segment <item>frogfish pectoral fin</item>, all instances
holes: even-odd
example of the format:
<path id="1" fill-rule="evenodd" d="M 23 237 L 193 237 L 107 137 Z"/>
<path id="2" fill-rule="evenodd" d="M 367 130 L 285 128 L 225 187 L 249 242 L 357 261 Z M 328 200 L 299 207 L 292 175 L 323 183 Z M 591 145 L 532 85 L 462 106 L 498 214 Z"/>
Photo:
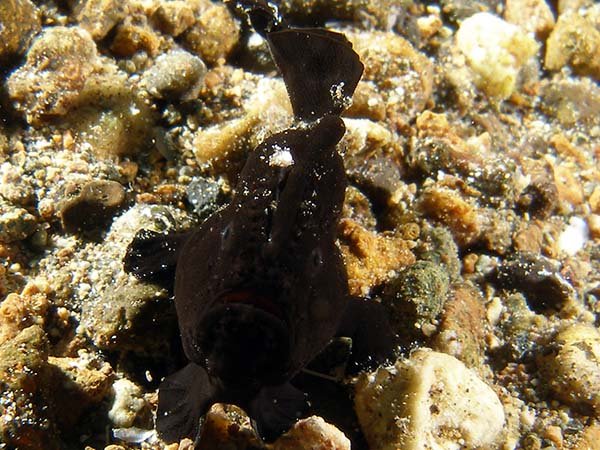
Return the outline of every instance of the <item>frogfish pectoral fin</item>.
<path id="1" fill-rule="evenodd" d="M 194 363 L 190 363 L 185 368 L 166 378 L 160 385 L 156 427 L 162 439 L 167 443 L 178 442 L 185 437 L 195 440 L 199 437 L 200 430 L 200 419 L 217 400 L 219 389 L 213 384 L 205 369 Z"/>
<path id="2" fill-rule="evenodd" d="M 297 420 L 307 410 L 308 406 L 306 395 L 289 383 L 285 383 L 277 386 L 269 386 L 262 388 L 250 403 L 248 413 L 255 421 L 257 430 L 260 436 L 267 441 L 271 441 L 289 429 Z"/>

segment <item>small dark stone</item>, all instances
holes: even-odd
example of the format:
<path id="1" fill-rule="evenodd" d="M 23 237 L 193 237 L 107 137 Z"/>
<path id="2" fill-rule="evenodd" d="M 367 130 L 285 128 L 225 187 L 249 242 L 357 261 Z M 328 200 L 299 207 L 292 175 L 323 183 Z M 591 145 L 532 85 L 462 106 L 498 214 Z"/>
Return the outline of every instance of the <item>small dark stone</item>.
<path id="1" fill-rule="evenodd" d="M 217 210 L 223 196 L 221 184 L 217 181 L 205 178 L 194 178 L 188 185 L 186 189 L 187 197 L 189 202 L 193 208 L 195 213 L 201 217 L 205 217 Z"/>
<path id="2" fill-rule="evenodd" d="M 373 159 L 369 159 L 367 164 L 363 159 L 358 165 L 356 161 L 348 161 L 347 173 L 351 181 L 360 187 L 363 192 L 367 195 L 376 208 L 381 208 L 387 206 L 389 200 L 402 183 L 401 176 L 398 166 L 395 162 L 385 157 L 378 157 Z M 353 166 L 352 162 L 356 163 Z"/>
<path id="3" fill-rule="evenodd" d="M 556 209 L 558 205 L 558 192 L 552 176 L 549 172 L 546 177 L 540 177 L 533 179 L 531 183 L 523 190 L 517 201 L 517 205 L 520 211 L 527 212 L 533 217 L 541 219 L 549 218 Z"/>
<path id="4" fill-rule="evenodd" d="M 67 232 L 73 233 L 93 230 L 99 228 L 104 228 L 112 219 L 116 212 L 124 206 L 126 198 L 125 191 L 122 185 L 114 181 L 100 180 L 102 181 L 91 181 L 79 189 L 75 187 L 67 190 L 66 194 L 68 199 L 63 203 L 60 209 L 60 214 L 63 227 Z"/>
<path id="5" fill-rule="evenodd" d="M 522 293 L 526 297 L 529 308 L 538 314 L 548 310 L 559 310 L 575 293 L 573 287 L 561 276 L 557 262 L 539 255 L 527 252 L 518 252 L 510 259 L 505 261 L 496 269 L 488 275 L 488 279 L 500 289 L 514 290 Z"/>

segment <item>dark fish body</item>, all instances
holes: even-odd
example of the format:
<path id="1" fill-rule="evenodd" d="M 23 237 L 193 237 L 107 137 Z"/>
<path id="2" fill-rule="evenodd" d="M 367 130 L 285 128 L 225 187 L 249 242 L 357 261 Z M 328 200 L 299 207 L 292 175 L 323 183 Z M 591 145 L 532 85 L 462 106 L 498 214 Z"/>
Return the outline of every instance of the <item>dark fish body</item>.
<path id="1" fill-rule="evenodd" d="M 200 418 L 214 402 L 228 402 L 243 407 L 256 422 L 263 436 L 273 437 L 291 425 L 306 405 L 304 395 L 289 384 L 289 380 L 318 354 L 337 333 L 358 337 L 358 359 L 373 357 L 377 360 L 388 350 L 384 342 L 389 336 L 384 328 L 373 325 L 373 339 L 367 339 L 364 325 L 370 315 L 380 321 L 380 313 L 371 314 L 372 305 L 349 298 L 346 272 L 341 255 L 335 243 L 337 225 L 343 204 L 346 182 L 343 160 L 335 148 L 346 130 L 340 115 L 360 78 L 364 67 L 343 34 L 319 29 L 279 29 L 273 24 L 263 31 L 270 45 L 274 59 L 283 74 L 298 125 L 268 138 L 250 154 L 241 173 L 232 202 L 190 233 L 183 235 L 140 234 L 131 244 L 125 262 L 125 269 L 142 278 L 165 283 L 174 278 L 175 303 L 184 351 L 191 364 L 168 378 L 159 387 L 158 430 L 166 441 L 197 436 Z M 258 16 L 261 23 L 266 23 L 266 8 Z"/>
<path id="2" fill-rule="evenodd" d="M 327 344 L 338 328 L 339 314 L 348 295 L 346 272 L 335 242 L 336 224 L 341 210 L 346 185 L 342 160 L 334 148 L 345 130 L 340 117 L 329 116 L 308 127 L 285 131 L 270 137 L 252 153 L 243 169 L 233 202 L 223 210 L 206 221 L 189 239 L 182 250 L 176 274 L 175 293 L 177 313 L 185 351 L 188 358 L 229 383 L 249 386 L 282 383 L 303 367 Z"/>

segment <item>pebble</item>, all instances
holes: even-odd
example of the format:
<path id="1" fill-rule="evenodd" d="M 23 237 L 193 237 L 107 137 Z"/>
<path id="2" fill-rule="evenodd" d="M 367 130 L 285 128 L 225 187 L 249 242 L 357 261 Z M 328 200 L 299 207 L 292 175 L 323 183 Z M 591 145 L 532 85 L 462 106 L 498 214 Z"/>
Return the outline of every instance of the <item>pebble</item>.
<path id="1" fill-rule="evenodd" d="M 152 19 L 161 31 L 174 37 L 177 37 L 193 25 L 195 21 L 194 12 L 186 1 L 178 0 L 167 2 L 162 2 L 152 15 Z"/>
<path id="2" fill-rule="evenodd" d="M 29 123 L 36 124 L 51 117 L 65 115 L 69 109 L 75 105 L 90 75 L 97 69 L 99 62 L 96 45 L 89 33 L 82 28 L 57 26 L 46 28 L 34 41 L 27 53 L 26 62 L 10 75 L 6 84 L 9 97 L 14 103 L 17 110 L 24 114 Z"/>
<path id="3" fill-rule="evenodd" d="M 569 127 L 577 125 L 580 126 L 592 126 L 600 124 L 600 88 L 597 83 L 587 77 L 582 79 L 571 78 L 543 84 L 540 92 L 541 100 L 540 107 L 546 114 L 557 119 L 564 126 Z"/>
<path id="4" fill-rule="evenodd" d="M 552 351 L 543 352 L 535 359 L 544 382 L 555 397 L 581 411 L 591 409 L 596 417 L 600 417 L 600 333 L 595 326 L 586 324 L 578 323 L 569 326 L 559 332 L 553 340 Z"/>
<path id="5" fill-rule="evenodd" d="M 366 296 L 375 287 L 390 279 L 394 272 L 414 263 L 414 256 L 410 249 L 411 245 L 409 241 L 389 233 L 380 235 L 366 229 L 350 219 L 342 219 L 339 225 L 339 233 L 340 245 L 346 265 L 349 281 L 350 295 Z"/>
<path id="6" fill-rule="evenodd" d="M 350 440 L 339 430 L 334 426 L 328 423 L 322 418 L 318 416 L 313 416 L 297 421 L 292 428 L 273 443 L 273 450 L 351 450 Z"/>
<path id="7" fill-rule="evenodd" d="M 49 306 L 48 295 L 51 293 L 46 283 L 39 285 L 35 283 L 30 283 L 23 288 L 20 294 L 14 292 L 10 293 L 4 298 L 0 304 L 0 344 L 1 344 L 15 337 L 24 329 L 33 325 L 44 326 Z"/>
<path id="8" fill-rule="evenodd" d="M 560 15 L 554 29 L 546 42 L 546 50 L 544 62 L 545 68 L 549 70 L 559 70 L 568 64 L 577 74 L 591 77 L 600 82 L 600 60 L 598 56 L 600 51 L 600 32 L 595 26 L 593 22 L 583 17 L 576 12 L 571 12 Z"/>
<path id="9" fill-rule="evenodd" d="M 535 55 L 539 46 L 536 42 L 518 27 L 505 21 L 490 13 L 477 13 L 462 22 L 456 34 L 456 44 L 466 58 L 468 64 L 475 76 L 475 84 L 489 96 L 500 100 L 508 98 L 515 91 L 519 72 L 526 63 L 528 59 Z"/>
<path id="10" fill-rule="evenodd" d="M 207 71 L 206 67 L 201 59 L 184 50 L 179 49 L 177 50 L 172 50 L 159 56 L 155 61 L 154 65 L 142 74 L 141 86 L 149 92 L 153 97 L 171 100 L 189 101 L 196 99 L 201 88 Z"/>
<path id="11" fill-rule="evenodd" d="M 141 24 L 135 24 L 127 21 L 117 26 L 110 49 L 114 54 L 120 57 L 131 57 L 137 53 L 143 52 L 152 57 L 157 56 L 161 45 L 161 40 L 157 32 L 145 23 Z"/>
<path id="12" fill-rule="evenodd" d="M 542 39 L 546 38 L 553 28 L 555 24 L 555 20 L 551 9 L 548 3 L 544 0 L 505 0 L 504 19 L 508 22 L 517 25 L 528 33 L 532 33 Z"/>
<path id="13" fill-rule="evenodd" d="M 34 234 L 37 229 L 37 219 L 24 208 L 16 207 L 1 201 L 0 202 L 0 243 L 10 243 L 24 240 Z"/>
<path id="14" fill-rule="evenodd" d="M 90 34 L 95 41 L 99 41 L 105 38 L 110 31 L 121 21 L 125 18 L 128 12 L 128 4 L 119 0 L 83 0 L 76 3 L 74 10 L 75 18 L 81 27 L 90 33 Z"/>
<path id="15" fill-rule="evenodd" d="M 112 222 L 114 215 L 124 206 L 126 198 L 125 190 L 119 182 L 104 180 L 99 180 L 89 182 L 81 187 L 73 186 L 67 189 L 65 193 L 66 198 L 60 207 L 59 213 L 63 227 L 68 233 L 77 233 L 104 227 Z"/>
<path id="16" fill-rule="evenodd" d="M 240 36 L 240 28 L 237 22 L 232 16 L 227 7 L 223 4 L 212 3 L 205 0 L 197 1 L 191 2 L 192 7 L 195 6 L 196 22 L 192 25 L 181 35 L 184 46 L 190 51 L 200 56 L 207 64 L 214 65 L 220 62 L 224 61 L 238 43 Z"/>
<path id="17" fill-rule="evenodd" d="M 479 210 L 471 199 L 460 194 L 460 193 L 442 186 L 434 185 L 433 186 L 424 188 L 417 202 L 417 208 L 422 214 L 438 223 L 448 227 L 453 236 L 456 243 L 460 249 L 468 247 L 481 237 L 483 225 L 483 218 Z"/>
<path id="18" fill-rule="evenodd" d="M 94 406 L 98 407 L 101 402 L 110 394 L 113 377 L 112 367 L 106 362 L 91 361 L 84 352 L 80 357 L 48 357 L 49 366 L 52 370 L 51 382 L 55 389 L 53 393 L 60 401 L 56 402 L 57 419 L 62 426 L 70 428 L 76 425 L 78 421 L 85 412 Z"/>
<path id="19" fill-rule="evenodd" d="M 424 110 L 432 101 L 433 85 L 433 69 L 431 63 L 424 54 L 414 48 L 410 42 L 396 33 L 372 31 L 368 33 L 346 33 L 355 50 L 360 56 L 365 68 L 361 83 L 372 81 L 381 95 L 386 109 L 386 116 L 392 123 L 407 124 L 420 112 Z"/>
<path id="20" fill-rule="evenodd" d="M 484 363 L 486 346 L 485 347 L 486 323 L 486 310 L 484 306 L 484 299 L 480 291 L 473 285 L 467 283 L 454 287 L 445 302 L 443 311 L 440 318 L 439 332 L 435 337 L 435 350 L 451 355 L 463 362 L 467 367 L 478 368 Z"/>
<path id="21" fill-rule="evenodd" d="M 22 330 L 13 338 L 0 345 L 0 390 L 0 441 L 9 448 L 18 448 L 24 450 L 36 450 L 41 449 L 56 450 L 60 448 L 55 427 L 53 423 L 53 417 L 48 394 L 49 383 L 46 377 L 48 370 L 48 340 L 42 328 L 37 325 L 33 325 Z"/>
<path id="22" fill-rule="evenodd" d="M 409 359 L 399 360 L 394 366 L 378 369 L 375 373 L 361 375 L 355 387 L 355 407 L 361 427 L 372 450 L 392 450 L 401 448 L 405 450 L 417 450 L 427 448 L 461 448 L 466 449 L 495 448 L 499 445 L 505 423 L 505 416 L 502 404 L 494 391 L 475 373 L 454 357 L 425 349 L 419 349 L 411 354 Z"/>
<path id="23" fill-rule="evenodd" d="M 41 25 L 41 17 L 37 8 L 30 0 L 11 0 L 0 2 L 0 22 L 2 25 L 0 28 L 0 64 L 11 63 L 15 60 L 14 56 L 23 54 L 27 48 L 32 38 L 40 31 Z"/>

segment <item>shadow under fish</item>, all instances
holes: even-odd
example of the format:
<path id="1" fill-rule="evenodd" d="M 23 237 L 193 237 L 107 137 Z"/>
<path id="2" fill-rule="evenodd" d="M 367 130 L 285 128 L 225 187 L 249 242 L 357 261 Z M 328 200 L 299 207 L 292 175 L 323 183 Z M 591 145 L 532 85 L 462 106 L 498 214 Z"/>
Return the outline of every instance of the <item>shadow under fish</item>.
<path id="1" fill-rule="evenodd" d="M 184 352 L 190 362 L 185 368 L 165 379 L 159 387 L 159 400 L 156 427 L 166 442 L 198 437 L 201 418 L 215 402 L 235 404 L 244 409 L 254 421 L 262 438 L 273 439 L 291 426 L 306 409 L 306 396 L 289 382 L 321 352 L 335 336 L 349 336 L 354 342 L 349 370 L 355 371 L 376 365 L 393 356 L 395 340 L 380 304 L 349 296 L 346 270 L 336 241 L 336 229 L 341 212 L 347 183 L 342 159 L 335 147 L 346 131 L 340 115 L 349 102 L 363 71 L 362 63 L 343 34 L 321 29 L 283 28 L 263 3 L 247 2 L 245 8 L 253 23 L 266 38 L 275 62 L 283 75 L 297 123 L 295 127 L 270 136 L 250 154 L 241 173 L 232 202 L 189 233 L 167 235 L 142 231 L 132 240 L 124 261 L 125 270 L 142 279 L 173 287 L 178 320 Z"/>

